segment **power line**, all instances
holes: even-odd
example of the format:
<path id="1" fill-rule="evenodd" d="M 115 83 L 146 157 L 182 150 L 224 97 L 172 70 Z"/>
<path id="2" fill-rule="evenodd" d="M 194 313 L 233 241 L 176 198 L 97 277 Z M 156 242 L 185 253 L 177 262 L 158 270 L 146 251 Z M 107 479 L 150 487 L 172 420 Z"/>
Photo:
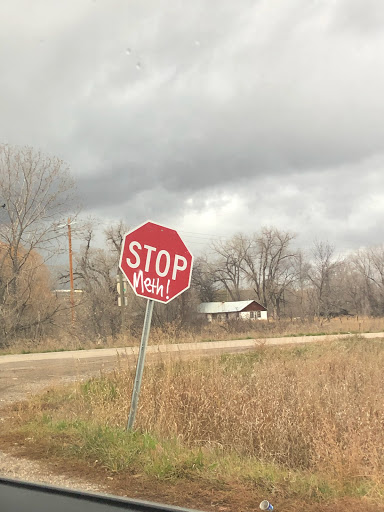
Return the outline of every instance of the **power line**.
<path id="1" fill-rule="evenodd" d="M 205 242 L 193 240 L 189 240 L 184 238 L 183 240 L 189 244 L 207 245 L 209 245 L 209 241 Z"/>
<path id="2" fill-rule="evenodd" d="M 182 233 L 190 234 L 190 236 L 199 235 L 201 235 L 198 237 L 203 238 L 207 237 L 210 238 L 216 238 L 221 239 L 226 238 L 225 236 L 209 234 L 207 233 L 193 232 L 182 230 L 177 230 Z"/>

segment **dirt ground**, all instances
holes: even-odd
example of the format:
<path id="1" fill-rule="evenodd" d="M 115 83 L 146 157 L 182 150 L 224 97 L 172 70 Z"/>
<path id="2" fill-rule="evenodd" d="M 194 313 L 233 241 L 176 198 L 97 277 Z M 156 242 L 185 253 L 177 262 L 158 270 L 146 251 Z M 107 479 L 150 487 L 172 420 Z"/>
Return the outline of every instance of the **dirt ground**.
<path id="1" fill-rule="evenodd" d="M 23 399 L 47 387 L 60 383 L 70 382 L 75 380 L 82 379 L 96 375 L 103 371 L 107 371 L 116 367 L 117 362 L 116 357 L 107 357 L 109 358 L 83 359 L 67 359 L 13 362 L 0 365 L 0 403 L 7 403 Z"/>

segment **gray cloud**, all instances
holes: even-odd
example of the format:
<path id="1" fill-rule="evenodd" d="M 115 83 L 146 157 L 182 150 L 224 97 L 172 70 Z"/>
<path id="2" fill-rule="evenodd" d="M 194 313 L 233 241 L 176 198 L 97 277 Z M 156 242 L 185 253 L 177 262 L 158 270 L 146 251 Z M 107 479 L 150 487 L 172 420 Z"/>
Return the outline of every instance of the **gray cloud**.
<path id="1" fill-rule="evenodd" d="M 364 38 L 374 36 L 376 31 L 381 32 L 384 21 L 384 13 L 382 3 L 380 0 L 368 0 L 364 2 L 359 0 L 340 0 L 335 8 L 334 15 L 331 26 L 336 32 L 343 29 L 356 35 L 360 35 Z"/>
<path id="2" fill-rule="evenodd" d="M 347 246 L 363 244 L 375 239 L 381 211 L 371 203 L 383 183 L 377 162 L 382 162 L 384 151 L 383 102 L 384 76 L 383 66 L 384 36 L 379 27 L 384 16 L 384 7 L 379 0 L 330 2 L 298 0 L 290 2 L 244 1 L 238 4 L 229 0 L 208 2 L 95 1 L 46 2 L 42 0 L 33 3 L 4 1 L 0 9 L 0 64 L 4 72 L 0 82 L 0 139 L 21 144 L 31 144 L 59 155 L 71 164 L 86 211 L 109 218 L 126 218 L 138 223 L 148 217 L 200 232 L 206 227 L 223 234 L 267 223 L 299 231 L 306 241 L 315 233 Z M 356 211 L 365 221 L 357 222 Z"/>

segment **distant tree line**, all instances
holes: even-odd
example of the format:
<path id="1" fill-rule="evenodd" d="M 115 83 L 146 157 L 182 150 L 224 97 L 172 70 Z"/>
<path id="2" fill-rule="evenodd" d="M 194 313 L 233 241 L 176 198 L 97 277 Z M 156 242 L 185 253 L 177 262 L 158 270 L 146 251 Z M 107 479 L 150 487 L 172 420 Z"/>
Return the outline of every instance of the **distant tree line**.
<path id="1" fill-rule="evenodd" d="M 199 302 L 232 301 L 254 299 L 266 307 L 270 318 L 328 319 L 338 316 L 384 316 L 384 246 L 371 247 L 352 252 L 344 256 L 337 255 L 335 248 L 327 242 L 316 241 L 307 253 L 294 247 L 295 235 L 275 228 L 262 228 L 253 235 L 237 234 L 227 240 L 213 243 L 209 250 L 210 257 L 200 256 L 195 259 L 191 289 L 166 306 L 156 305 L 152 324 L 163 328 L 171 323 L 176 330 L 195 326 L 200 321 L 195 313 Z M 75 275 L 78 286 L 85 291 L 81 316 L 81 321 L 89 333 L 103 337 L 116 335 L 121 332 L 122 322 L 121 308 L 116 307 L 118 297 L 116 276 L 123 235 L 129 229 L 122 222 L 105 230 L 105 248 L 92 247 L 92 225 L 88 230 L 83 248 L 77 256 Z M 137 334 L 141 331 L 145 301 L 136 297 L 127 284 L 126 295 L 125 328 Z"/>
<path id="2" fill-rule="evenodd" d="M 74 256 L 74 277 L 76 285 L 83 292 L 76 302 L 75 323 L 71 322 L 69 301 L 56 296 L 54 283 L 48 267 L 49 260 L 60 251 L 67 251 L 66 216 L 76 213 L 75 185 L 67 165 L 59 159 L 45 155 L 29 147 L 23 148 L 0 144 L 0 346 L 4 346 L 16 339 L 33 339 L 49 336 L 60 336 L 63 332 L 75 336 L 102 340 L 125 333 L 138 334 L 141 329 L 145 306 L 145 301 L 136 297 L 128 285 L 125 293 L 126 307 L 118 307 L 117 277 L 119 256 L 124 233 L 129 229 L 121 222 L 104 230 L 104 248 L 95 245 L 95 222 L 78 222 L 76 237 L 81 240 L 81 249 Z M 209 249 L 209 256 L 200 256 L 195 259 L 191 289 L 166 306 L 157 303 L 153 318 L 153 325 L 174 331 L 197 325 L 196 306 L 201 302 L 255 299 L 267 308 L 270 318 L 330 318 L 334 316 L 349 315 L 384 316 L 384 245 L 360 249 L 343 256 L 337 255 L 335 247 L 325 241 L 316 241 L 310 250 L 304 251 L 295 246 L 295 234 L 272 227 L 262 227 L 252 235 L 239 233 L 226 240 L 214 242 Z M 68 270 L 60 274 L 60 283 L 66 286 L 69 281 Z"/>
<path id="3" fill-rule="evenodd" d="M 354 315 L 384 316 L 384 245 L 361 249 L 344 256 L 337 255 L 335 247 L 327 242 L 316 241 L 309 252 L 294 248 L 295 234 L 272 228 L 263 228 L 251 236 L 238 234 L 227 240 L 212 245 L 210 258 L 201 257 L 196 260 L 193 282 L 201 301 L 229 300 L 234 301 L 246 298 L 253 298 L 265 306 L 272 317 L 322 317 L 329 318 L 333 316 Z"/>

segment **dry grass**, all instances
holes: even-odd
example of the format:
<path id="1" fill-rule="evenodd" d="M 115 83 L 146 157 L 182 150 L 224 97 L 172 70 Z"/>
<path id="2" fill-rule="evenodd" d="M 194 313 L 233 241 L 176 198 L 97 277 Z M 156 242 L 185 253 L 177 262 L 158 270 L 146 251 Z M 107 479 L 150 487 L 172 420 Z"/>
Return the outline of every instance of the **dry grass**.
<path id="1" fill-rule="evenodd" d="M 321 347 L 303 346 L 287 350 L 262 348 L 253 355 L 233 356 L 196 362 L 186 362 L 147 369 L 141 394 L 138 427 L 162 437 L 177 437 L 189 445 L 214 445 L 227 452 L 233 450 L 242 455 L 256 456 L 265 461 L 276 462 L 290 468 L 315 470 L 343 477 L 366 476 L 378 478 L 384 474 L 384 345 L 382 341 L 355 340 L 333 343 Z M 122 403 L 124 397 L 130 396 L 132 376 L 122 371 L 112 376 L 82 385 L 79 391 L 79 408 L 76 414 L 88 411 L 89 416 L 98 417 L 103 424 L 125 426 L 127 408 L 115 406 Z"/>
<path id="2" fill-rule="evenodd" d="M 373 332 L 384 332 L 384 318 L 362 317 L 341 317 L 328 320 L 324 319 L 311 320 L 305 319 L 288 319 L 264 321 L 236 321 L 225 323 L 202 324 L 194 327 L 181 327 L 176 323 L 166 324 L 163 328 L 153 327 L 150 334 L 150 344 L 190 343 L 190 342 L 228 340 L 235 339 L 261 339 L 269 337 L 279 337 L 309 335 L 354 333 Z M 69 329 L 67 333 L 57 338 L 47 338 L 40 340 L 22 340 L 14 341 L 7 347 L 0 350 L 0 354 L 13 353 L 47 352 L 69 350 L 82 350 L 96 348 L 119 347 L 139 345 L 140 335 L 135 336 L 131 334 L 120 335 L 114 338 L 110 337 L 103 339 L 91 339 L 78 334 L 76 327 Z"/>
<path id="3" fill-rule="evenodd" d="M 122 364 L 118 371 L 78 385 L 75 389 L 48 393 L 19 409 L 20 424 L 26 434 L 42 432 L 39 442 L 48 443 L 57 451 L 58 440 L 65 439 L 64 446 L 75 446 L 80 456 L 103 461 L 103 465 L 114 471 L 131 469 L 155 473 L 156 477 L 175 477 L 195 473 L 212 478 L 234 478 L 255 483 L 280 496 L 305 495 L 318 498 L 348 495 L 373 497 L 382 502 L 384 489 L 384 340 L 364 340 L 355 336 L 348 340 L 286 348 L 258 347 L 251 355 L 229 356 L 213 359 L 162 364 L 145 369 L 136 426 L 141 434 L 134 438 L 124 436 L 133 379 L 132 369 L 125 369 Z"/>
<path id="4" fill-rule="evenodd" d="M 170 323 L 161 328 L 151 328 L 150 341 L 153 344 L 174 343 L 227 340 L 248 338 L 253 339 L 258 339 L 270 337 L 278 337 L 312 335 L 340 334 L 372 332 L 384 332 L 384 318 L 368 317 L 338 317 L 327 320 L 323 318 L 317 319 L 287 319 L 263 321 L 235 321 L 219 323 L 202 324 L 193 328 L 188 327 L 182 328 L 174 323 Z"/>
<path id="5" fill-rule="evenodd" d="M 327 320 L 323 318 L 315 319 L 287 319 L 264 321 L 244 321 L 242 322 L 234 321 L 230 323 L 213 323 L 204 327 L 200 335 L 209 339 L 232 339 L 237 333 L 245 337 L 257 338 L 311 335 L 352 333 L 375 332 L 384 332 L 384 318 L 368 317 L 338 317 Z"/>

